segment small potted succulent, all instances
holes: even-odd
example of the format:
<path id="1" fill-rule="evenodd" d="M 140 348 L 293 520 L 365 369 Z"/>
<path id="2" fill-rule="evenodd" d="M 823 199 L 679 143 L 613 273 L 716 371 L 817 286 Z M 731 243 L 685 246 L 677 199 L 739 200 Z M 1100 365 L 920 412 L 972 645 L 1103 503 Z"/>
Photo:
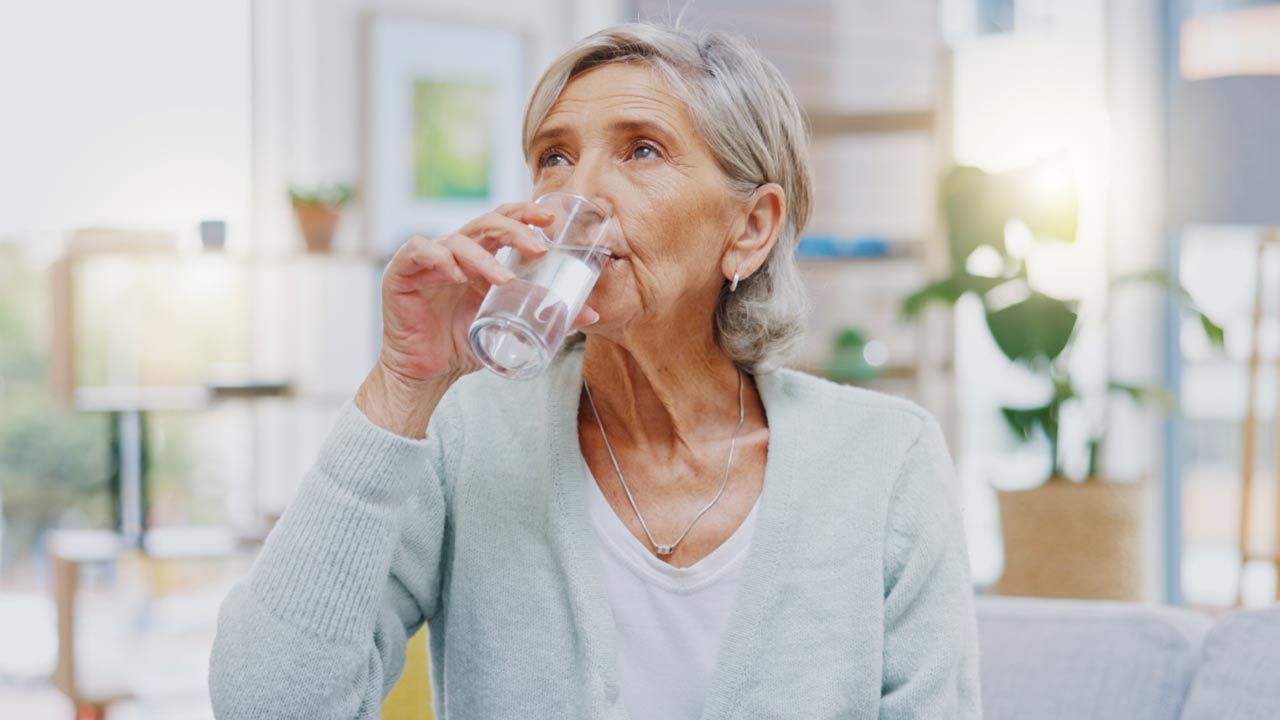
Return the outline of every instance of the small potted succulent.
<path id="1" fill-rule="evenodd" d="M 1097 471 L 1097 455 L 1106 430 L 1106 418 L 1087 430 L 1087 469 L 1082 480 L 1067 477 L 1060 462 L 1060 418 L 1064 404 L 1104 402 L 1112 392 L 1171 411 L 1176 410 L 1169 394 L 1161 387 L 1141 387 L 1109 378 L 1104 392 L 1083 387 L 1074 379 L 1067 363 L 1078 331 L 1078 300 L 1060 298 L 1039 291 L 1030 284 L 1023 248 L 1019 252 L 1006 242 L 1006 229 L 1021 224 L 1032 242 L 1075 242 L 1079 199 L 1069 183 L 1057 182 L 1053 193 L 1043 192 L 1045 173 L 1062 172 L 1044 164 L 994 175 L 972 167 L 954 167 L 942 181 L 940 196 L 947 233 L 952 271 L 948 277 L 930 283 L 904 299 L 903 318 L 914 319 L 928 303 L 954 304 L 965 295 L 979 298 L 991 336 L 1004 356 L 1044 378 L 1045 398 L 1033 406 L 1001 407 L 1001 415 L 1015 437 L 1022 442 L 1046 439 L 1051 457 L 1045 483 L 1029 490 L 998 490 L 1006 569 L 995 589 L 1001 594 L 1135 600 L 1141 597 L 1142 483 L 1110 482 Z M 1177 298 L 1185 310 L 1195 314 L 1213 345 L 1223 345 L 1223 330 L 1199 309 L 1179 283 L 1165 272 L 1156 270 L 1111 279 L 1111 286 L 1136 283 L 1157 284 Z M 969 271 L 984 264 L 968 262 L 980 249 L 988 261 L 982 273 Z"/>
<path id="2" fill-rule="evenodd" d="M 304 238 L 306 250 L 313 253 L 324 253 L 331 251 L 334 232 L 339 220 L 342 208 L 354 199 L 356 194 L 355 188 L 349 184 L 338 183 L 311 188 L 291 186 L 289 190 L 289 197 Z"/>

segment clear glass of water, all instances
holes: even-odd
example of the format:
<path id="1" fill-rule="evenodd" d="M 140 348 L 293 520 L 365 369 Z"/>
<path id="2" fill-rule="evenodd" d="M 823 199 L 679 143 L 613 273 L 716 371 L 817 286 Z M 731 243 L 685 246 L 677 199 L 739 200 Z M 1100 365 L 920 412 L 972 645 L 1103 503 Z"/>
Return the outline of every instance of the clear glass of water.
<path id="1" fill-rule="evenodd" d="M 612 217 L 596 204 L 576 194 L 551 191 L 533 201 L 552 212 L 556 218 L 546 228 L 528 225 L 549 244 L 549 251 L 540 258 L 527 258 L 514 247 L 504 247 L 495 255 L 517 276 L 511 282 L 490 287 L 469 330 L 470 348 L 477 359 L 491 371 L 510 379 L 533 379 L 544 371 L 559 348 L 595 284 L 604 265 L 612 254 L 608 244 L 616 229 Z"/>

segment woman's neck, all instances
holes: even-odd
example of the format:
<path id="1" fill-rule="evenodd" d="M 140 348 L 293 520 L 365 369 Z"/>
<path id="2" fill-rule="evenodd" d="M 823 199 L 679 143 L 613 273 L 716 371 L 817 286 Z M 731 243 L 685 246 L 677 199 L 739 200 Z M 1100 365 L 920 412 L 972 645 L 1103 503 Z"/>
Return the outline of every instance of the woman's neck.
<path id="1" fill-rule="evenodd" d="M 595 335 L 588 336 L 584 349 L 583 376 L 612 440 L 652 451 L 675 453 L 709 441 L 722 441 L 738 420 L 738 369 L 706 332 L 701 342 L 690 342 L 688 338 L 628 337 L 620 341 Z M 756 405 L 755 387 L 744 372 L 742 389 L 749 419 Z"/>

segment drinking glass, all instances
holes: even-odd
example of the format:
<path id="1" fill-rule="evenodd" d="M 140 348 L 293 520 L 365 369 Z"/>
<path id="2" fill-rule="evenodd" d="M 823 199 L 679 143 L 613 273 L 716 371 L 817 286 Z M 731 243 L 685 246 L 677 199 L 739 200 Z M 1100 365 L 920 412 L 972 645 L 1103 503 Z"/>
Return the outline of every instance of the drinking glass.
<path id="1" fill-rule="evenodd" d="M 610 236 L 615 232 L 615 224 L 610 214 L 581 195 L 552 191 L 533 200 L 554 214 L 554 221 L 545 228 L 529 225 L 549 245 L 549 251 L 539 258 L 526 257 L 514 247 L 503 247 L 496 255 L 517 277 L 505 284 L 492 286 L 486 295 L 469 330 L 469 343 L 474 356 L 488 369 L 506 378 L 525 380 L 537 377 L 547 368 L 595 284 L 604 265 L 612 254 L 608 246 Z"/>

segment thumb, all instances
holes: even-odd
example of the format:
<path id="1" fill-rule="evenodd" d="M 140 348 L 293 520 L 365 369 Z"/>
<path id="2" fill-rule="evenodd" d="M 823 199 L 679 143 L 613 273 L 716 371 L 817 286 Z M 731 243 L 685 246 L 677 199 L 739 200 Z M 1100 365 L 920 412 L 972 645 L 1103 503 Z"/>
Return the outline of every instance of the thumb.
<path id="1" fill-rule="evenodd" d="M 599 313 L 589 306 L 584 305 L 572 324 L 570 329 L 575 329 L 593 324 L 600 319 Z"/>

